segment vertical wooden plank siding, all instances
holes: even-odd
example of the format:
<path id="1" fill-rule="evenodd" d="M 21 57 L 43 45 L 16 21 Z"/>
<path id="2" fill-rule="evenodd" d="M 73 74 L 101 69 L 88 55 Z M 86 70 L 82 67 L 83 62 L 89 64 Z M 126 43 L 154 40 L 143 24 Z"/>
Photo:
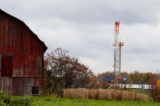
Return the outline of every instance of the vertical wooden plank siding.
<path id="1" fill-rule="evenodd" d="M 23 78 L 12 78 L 12 89 L 11 94 L 14 95 L 24 95 L 24 90 L 25 90 L 24 86 L 24 82 Z"/>
<path id="2" fill-rule="evenodd" d="M 5 12 L 0 9 L 0 90 L 2 90 L 8 93 L 8 94 L 19 95 L 31 95 L 32 91 L 32 86 L 37 86 L 39 89 L 39 94 L 42 94 L 44 89 L 43 68 L 43 55 L 47 48 L 43 42 L 39 39 L 37 35 L 36 35 L 29 29 L 27 25 L 20 20 L 12 16 Z"/>
<path id="3" fill-rule="evenodd" d="M 25 76 L 24 73 L 24 65 L 25 67 L 24 63 L 25 59 L 24 56 L 25 58 L 24 54 L 14 54 L 13 63 L 13 68 L 12 77 L 24 77 Z"/>

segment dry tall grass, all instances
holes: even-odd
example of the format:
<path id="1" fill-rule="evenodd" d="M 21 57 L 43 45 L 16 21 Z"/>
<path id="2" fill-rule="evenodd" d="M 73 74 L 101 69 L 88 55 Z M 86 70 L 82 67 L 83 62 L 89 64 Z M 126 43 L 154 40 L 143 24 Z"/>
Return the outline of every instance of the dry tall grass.
<path id="1" fill-rule="evenodd" d="M 131 101 L 135 101 L 135 93 L 133 92 L 129 92 L 130 94 L 129 100 Z"/>
<path id="2" fill-rule="evenodd" d="M 112 98 L 115 100 L 121 100 L 122 94 L 122 92 L 117 90 L 113 90 L 111 91 L 112 93 Z"/>
<path id="3" fill-rule="evenodd" d="M 110 90 L 106 89 L 108 90 L 104 89 L 98 89 L 98 100 L 111 100 L 112 99 L 112 95 Z"/>
<path id="4" fill-rule="evenodd" d="M 77 99 L 88 99 L 88 89 L 80 88 L 76 89 L 63 89 L 63 96 L 64 98 Z"/>
<path id="5" fill-rule="evenodd" d="M 135 100 L 135 93 L 134 92 L 122 91 L 122 98 L 120 99 L 124 100 L 128 100 L 133 101 Z"/>
<path id="6" fill-rule="evenodd" d="M 148 101 L 148 95 L 144 94 L 138 93 L 135 94 L 134 92 L 122 91 L 114 90 L 104 89 L 92 90 L 94 89 L 90 90 L 92 89 L 89 90 L 84 88 L 80 88 L 76 89 L 63 89 L 63 96 L 64 98 L 77 99 L 89 99 L 87 98 L 91 99 L 106 100 L 112 100 L 110 99 L 117 100 L 128 100 L 132 101 L 136 100 L 139 101 L 141 100 Z"/>
<path id="7" fill-rule="evenodd" d="M 94 90 L 90 89 L 92 90 L 88 90 L 88 98 L 91 99 L 97 99 L 98 97 L 97 98 L 98 94 L 98 90 Z"/>
<path id="8" fill-rule="evenodd" d="M 140 93 L 137 93 L 136 96 L 136 100 L 138 101 L 143 100 L 144 101 L 148 101 L 148 95 Z"/>
<path id="9" fill-rule="evenodd" d="M 112 90 L 106 89 L 106 100 L 111 100 L 112 99 L 112 95 L 111 91 Z"/>
<path id="10" fill-rule="evenodd" d="M 76 96 L 75 89 L 63 89 L 63 96 L 64 98 L 68 98 L 72 99 L 76 98 Z"/>
<path id="11" fill-rule="evenodd" d="M 105 93 L 105 90 L 103 89 L 98 89 L 98 100 L 105 100 L 105 95 L 106 97 Z"/>
<path id="12" fill-rule="evenodd" d="M 79 88 L 75 90 L 76 98 L 77 99 L 88 99 L 88 89 L 83 88 Z"/>
<path id="13" fill-rule="evenodd" d="M 68 98 L 67 95 L 68 97 L 67 93 L 67 89 L 63 89 L 63 98 Z"/>
<path id="14" fill-rule="evenodd" d="M 129 100 L 130 96 L 130 93 L 127 91 L 122 91 L 122 98 L 120 99 L 125 100 Z"/>

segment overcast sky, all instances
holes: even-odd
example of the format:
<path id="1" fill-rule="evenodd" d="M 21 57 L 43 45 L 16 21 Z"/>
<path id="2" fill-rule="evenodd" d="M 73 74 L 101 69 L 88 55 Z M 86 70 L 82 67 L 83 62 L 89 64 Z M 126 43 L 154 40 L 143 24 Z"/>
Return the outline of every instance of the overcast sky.
<path id="1" fill-rule="evenodd" d="M 160 72 L 160 0 L 0 0 L 0 8 L 6 12 L 16 17 L 21 20 L 44 42 L 49 49 L 45 52 L 49 53 L 59 47 L 60 47 L 69 51 L 69 55 L 75 57 L 79 58 L 80 62 L 88 66 L 95 74 L 100 73 L 107 71 L 113 71 L 113 67 L 114 47 L 112 46 L 114 42 L 114 21 L 120 21 L 119 41 L 124 42 L 124 46 L 122 48 L 122 72 L 132 72 L 136 70 L 143 72 L 153 72 L 155 73 Z"/>

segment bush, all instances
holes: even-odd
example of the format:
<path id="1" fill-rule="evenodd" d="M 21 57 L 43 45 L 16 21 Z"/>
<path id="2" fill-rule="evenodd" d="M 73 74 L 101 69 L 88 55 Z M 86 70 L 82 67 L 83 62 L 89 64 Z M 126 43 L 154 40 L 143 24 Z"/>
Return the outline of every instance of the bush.
<path id="1" fill-rule="evenodd" d="M 159 86 L 160 82 L 158 79 L 158 81 L 156 80 L 151 80 L 147 83 L 151 86 L 149 86 L 151 97 L 152 97 L 154 101 L 160 102 L 160 84 Z"/>
<path id="2" fill-rule="evenodd" d="M 33 99 L 28 97 L 17 97 L 9 96 L 5 93 L 1 91 L 0 92 L 0 106 L 31 106 L 31 101 L 32 103 Z"/>

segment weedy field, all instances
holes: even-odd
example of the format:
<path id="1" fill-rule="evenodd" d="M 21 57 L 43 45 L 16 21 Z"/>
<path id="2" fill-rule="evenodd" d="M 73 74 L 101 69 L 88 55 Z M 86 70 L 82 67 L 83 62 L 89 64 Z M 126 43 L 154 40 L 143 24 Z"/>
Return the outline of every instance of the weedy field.
<path id="1" fill-rule="evenodd" d="M 70 99 L 62 98 L 58 98 L 51 96 L 46 96 L 42 97 L 34 97 L 33 100 L 32 104 L 35 106 L 160 106 L 160 103 L 156 102 L 153 101 L 151 97 L 150 97 L 149 101 L 126 101 L 110 100 L 100 100 L 90 99 L 92 100 L 88 99 L 89 100 L 83 99 Z M 143 93 L 149 95 L 149 91 L 148 90 L 140 89 L 134 89 L 130 90 L 138 93 Z"/>
<path id="2" fill-rule="evenodd" d="M 34 102 L 33 100 L 32 105 L 37 106 L 160 106 L 160 103 L 151 101 L 120 101 L 108 100 L 110 101 L 102 100 L 89 100 L 75 99 L 71 99 L 57 98 L 49 96 L 47 97 L 34 97 Z"/>
<path id="3" fill-rule="evenodd" d="M 134 101 L 116 100 L 104 100 L 86 99 L 74 99 L 62 98 L 58 98 L 54 96 L 29 96 L 25 97 L 21 96 L 6 96 L 6 94 L 2 92 L 0 92 L 0 106 L 160 106 L 160 103 L 158 102 L 154 102 L 153 99 L 149 99 L 148 101 Z M 147 90 L 140 89 L 138 90 L 134 90 L 134 92 L 149 94 Z"/>

